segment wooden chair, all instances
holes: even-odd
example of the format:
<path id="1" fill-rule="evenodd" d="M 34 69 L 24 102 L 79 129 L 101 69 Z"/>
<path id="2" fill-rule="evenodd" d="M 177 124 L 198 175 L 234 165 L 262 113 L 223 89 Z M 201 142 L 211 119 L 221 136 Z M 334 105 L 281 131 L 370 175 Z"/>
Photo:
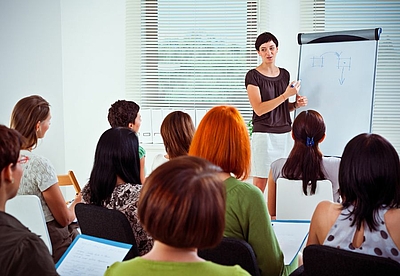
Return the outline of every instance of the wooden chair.
<path id="1" fill-rule="evenodd" d="M 214 248 L 208 249 L 202 249 L 198 250 L 198 255 L 202 258 L 206 260 L 211 261 L 218 264 L 231 266 L 238 265 L 249 273 L 253 276 L 259 276 L 260 274 L 255 254 L 252 247 L 245 241 L 237 238 L 227 237 L 223 237 L 221 243 Z"/>
<path id="2" fill-rule="evenodd" d="M 311 195 L 309 191 L 307 196 L 303 193 L 302 184 L 302 180 L 290 180 L 283 178 L 278 178 L 276 185 L 276 220 L 311 220 L 312 215 L 318 203 L 324 200 L 333 201 L 332 183 L 328 180 L 318 180 L 315 194 Z"/>
<path id="3" fill-rule="evenodd" d="M 18 195 L 13 198 L 7 201 L 5 209 L 7 213 L 15 217 L 25 226 L 32 232 L 38 235 L 45 243 L 49 250 L 50 254 L 52 254 L 52 246 L 49 234 L 41 203 L 39 197 L 35 195 Z"/>
<path id="4" fill-rule="evenodd" d="M 67 186 L 72 185 L 77 193 L 79 193 L 81 190 L 80 186 L 73 172 L 74 171 L 68 171 L 68 173 L 64 175 L 58 175 L 58 182 L 59 186 Z"/>

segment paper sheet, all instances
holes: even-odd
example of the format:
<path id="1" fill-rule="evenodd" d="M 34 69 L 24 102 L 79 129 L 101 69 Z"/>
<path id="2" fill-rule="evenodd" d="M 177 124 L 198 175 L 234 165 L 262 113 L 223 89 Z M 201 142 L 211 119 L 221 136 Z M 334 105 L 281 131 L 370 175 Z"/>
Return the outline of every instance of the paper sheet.
<path id="1" fill-rule="evenodd" d="M 295 258 L 305 242 L 309 232 L 310 221 L 277 220 L 273 220 L 272 225 L 276 236 L 282 251 L 284 255 L 284 264 L 289 265 Z"/>
<path id="2" fill-rule="evenodd" d="M 56 265 L 57 272 L 62 276 L 66 275 L 71 276 L 94 276 L 103 275 L 107 268 L 110 265 L 117 261 L 122 261 L 132 246 L 133 245 L 107 240 L 85 235 L 79 235 L 70 246 Z"/>

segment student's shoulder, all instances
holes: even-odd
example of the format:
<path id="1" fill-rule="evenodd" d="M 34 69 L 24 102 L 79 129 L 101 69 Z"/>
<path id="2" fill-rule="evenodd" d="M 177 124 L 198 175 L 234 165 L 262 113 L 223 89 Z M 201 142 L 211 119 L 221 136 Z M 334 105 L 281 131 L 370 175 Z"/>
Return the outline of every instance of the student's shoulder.
<path id="1" fill-rule="evenodd" d="M 235 177 L 230 177 L 224 181 L 226 186 L 227 192 L 227 194 L 231 194 L 231 195 L 235 194 L 236 196 L 241 198 L 244 199 L 248 198 L 252 198 L 252 200 L 256 201 L 256 198 L 263 198 L 263 194 L 262 194 L 260 189 L 252 184 L 233 178 Z"/>

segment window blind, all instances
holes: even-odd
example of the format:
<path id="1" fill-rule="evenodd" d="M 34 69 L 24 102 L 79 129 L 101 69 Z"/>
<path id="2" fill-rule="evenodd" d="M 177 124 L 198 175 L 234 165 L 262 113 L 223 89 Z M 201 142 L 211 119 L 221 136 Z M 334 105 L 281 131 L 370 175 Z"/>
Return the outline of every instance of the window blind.
<path id="1" fill-rule="evenodd" d="M 370 0 L 366 1 L 356 0 L 301 0 L 300 16 L 301 32 L 314 32 L 350 30 L 359 29 L 382 28 L 382 33 L 379 41 L 374 102 L 373 107 L 372 132 L 382 135 L 391 142 L 400 154 L 400 44 L 400 1 L 376 1 Z"/>
<path id="2" fill-rule="evenodd" d="M 142 108 L 179 109 L 209 109 L 215 105 L 226 104 L 232 105 L 239 109 L 247 123 L 252 117 L 252 109 L 248 100 L 244 82 L 245 75 L 248 70 L 258 65 L 258 56 L 254 47 L 254 43 L 259 32 L 259 19 L 264 16 L 259 7 L 259 1 L 249 0 L 221 0 L 199 1 L 175 0 L 145 0 L 139 1 L 127 1 L 126 48 L 127 57 L 126 72 L 126 80 L 127 98 L 137 101 Z M 264 3 L 263 10 L 268 12 Z"/>

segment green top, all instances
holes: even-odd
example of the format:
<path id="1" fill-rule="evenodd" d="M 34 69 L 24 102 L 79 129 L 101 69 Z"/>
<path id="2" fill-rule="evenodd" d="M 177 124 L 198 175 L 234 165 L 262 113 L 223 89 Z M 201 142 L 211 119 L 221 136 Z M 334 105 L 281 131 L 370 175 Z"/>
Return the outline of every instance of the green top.
<path id="1" fill-rule="evenodd" d="M 226 188 L 227 195 L 226 212 L 226 223 L 224 235 L 228 237 L 233 237 L 245 240 L 252 246 L 256 256 L 258 265 L 261 271 L 261 276 L 269 275 L 273 276 L 288 275 L 297 268 L 297 257 L 290 266 L 284 266 L 284 257 L 271 224 L 270 218 L 263 195 L 258 187 L 238 180 L 232 177 L 224 181 Z"/>
<path id="2" fill-rule="evenodd" d="M 171 262 L 147 260 L 140 257 L 135 258 L 124 262 L 116 262 L 107 269 L 104 276 L 125 276 L 132 275 L 139 276 L 143 275 L 156 276 L 186 276 L 209 275 L 234 276 L 238 275 L 247 276 L 251 276 L 239 266 L 225 266 L 213 263 L 209 261 L 199 262 Z"/>
<path id="3" fill-rule="evenodd" d="M 141 146 L 139 144 L 139 159 L 143 159 L 141 158 L 145 157 L 146 153 L 145 149 Z"/>

